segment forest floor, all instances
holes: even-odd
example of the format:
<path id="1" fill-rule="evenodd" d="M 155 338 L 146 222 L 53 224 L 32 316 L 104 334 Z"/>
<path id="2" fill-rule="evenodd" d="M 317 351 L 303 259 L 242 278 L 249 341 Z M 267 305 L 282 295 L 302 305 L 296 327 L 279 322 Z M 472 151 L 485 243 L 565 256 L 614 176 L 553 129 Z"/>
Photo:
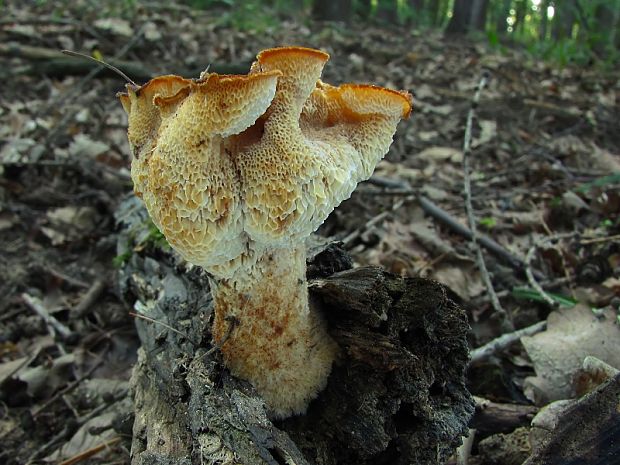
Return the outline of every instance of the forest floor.
<path id="1" fill-rule="evenodd" d="M 558 399 L 579 399 L 592 369 L 582 365 L 586 355 L 620 369 L 620 131 L 620 72 L 572 67 L 559 68 L 514 49 L 492 50 L 486 45 L 433 32 L 361 24 L 344 27 L 279 20 L 277 25 L 262 24 L 258 31 L 240 32 L 228 12 L 208 13 L 153 3 L 127 12 L 76 1 L 70 10 L 56 11 L 51 1 L 25 8 L 18 2 L 4 2 L 0 24 L 0 323 L 0 462 L 8 465 L 78 459 L 83 463 L 128 463 L 130 436 L 113 408 L 128 398 L 128 381 L 138 345 L 130 305 L 117 294 L 115 270 L 127 257 L 118 253 L 114 213 L 121 200 L 131 195 L 130 153 L 126 139 L 126 116 L 114 93 L 124 89 L 121 78 L 107 73 L 89 74 L 89 63 L 57 54 L 64 48 L 134 65 L 133 77 L 188 72 L 202 68 L 244 70 L 261 49 L 287 44 L 321 48 L 332 55 L 322 78 L 328 83 L 365 82 L 409 91 L 415 96 L 412 118 L 401 123 L 389 153 L 377 168 L 372 180 L 364 183 L 328 219 L 318 233 L 343 241 L 357 265 L 378 264 L 397 274 L 430 277 L 448 285 L 471 319 L 471 348 L 478 348 L 505 333 L 527 327 L 529 336 L 476 352 L 468 373 L 469 388 L 479 398 L 468 463 L 520 463 L 530 454 L 530 421 L 540 408 Z M 463 145 L 466 123 L 476 88 L 486 74 L 489 78 L 477 104 L 469 158 L 472 203 L 478 234 L 497 242 L 494 252 L 484 245 L 483 256 L 499 305 L 492 302 L 471 241 L 449 221 L 467 226 Z M 484 412 L 488 406 L 516 413 L 505 423 L 490 423 Z M 157 234 L 144 238 L 143 247 L 153 247 Z"/>

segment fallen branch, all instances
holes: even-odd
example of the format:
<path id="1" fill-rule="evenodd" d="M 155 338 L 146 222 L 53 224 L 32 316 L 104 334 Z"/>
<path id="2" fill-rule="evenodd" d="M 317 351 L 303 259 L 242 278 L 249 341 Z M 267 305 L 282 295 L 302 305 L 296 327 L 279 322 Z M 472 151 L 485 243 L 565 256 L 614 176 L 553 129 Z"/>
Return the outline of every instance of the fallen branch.
<path id="1" fill-rule="evenodd" d="M 482 362 L 497 353 L 503 350 L 514 343 L 520 340 L 521 337 L 533 335 L 546 329 L 546 321 L 542 321 L 535 324 L 503 335 L 494 339 L 482 346 L 471 351 L 469 364 L 471 365 Z"/>
<path id="2" fill-rule="evenodd" d="M 10 75 L 43 75 L 51 77 L 61 77 L 69 75 L 85 75 L 97 69 L 97 76 L 114 77 L 120 77 L 115 72 L 91 61 L 68 58 L 59 50 L 28 46 L 15 43 L 0 44 L 0 56 L 18 57 L 29 61 L 30 63 L 1 71 L 0 77 L 6 78 Z M 161 73 L 138 62 L 122 60 L 118 55 L 104 59 L 107 63 L 117 68 L 137 82 L 145 82 Z M 250 66 L 250 62 L 234 64 L 222 63 L 211 63 L 209 67 L 210 71 L 222 74 L 239 74 L 246 73 Z M 189 69 L 173 65 L 165 72 L 190 77 L 197 77 L 207 64 L 202 69 Z"/>
<path id="3" fill-rule="evenodd" d="M 533 289 L 540 294 L 540 295 L 547 304 L 553 308 L 557 308 L 559 306 L 558 302 L 549 295 L 538 282 L 532 271 L 531 264 L 533 260 L 536 250 L 547 243 L 565 238 L 575 237 L 576 233 L 572 232 L 571 233 L 561 234 L 549 237 L 546 237 L 534 243 L 530 248 L 526 256 L 526 275 L 528 282 Z"/>
<path id="4" fill-rule="evenodd" d="M 61 337 L 62 339 L 66 339 L 73 333 L 69 328 L 60 322 L 53 316 L 52 316 L 39 299 L 26 293 L 22 293 L 21 296 L 26 305 L 41 317 L 47 326 L 49 331 L 54 336 L 57 332 Z"/>
<path id="5" fill-rule="evenodd" d="M 377 186 L 397 190 L 386 192 L 389 194 L 411 196 L 417 200 L 421 208 L 430 216 L 436 220 L 447 226 L 454 232 L 462 236 L 467 239 L 471 240 L 473 234 L 470 229 L 425 196 L 417 195 L 417 190 L 411 188 L 406 182 L 376 176 L 372 176 L 367 182 Z M 479 244 L 512 268 L 516 270 L 524 273 L 526 268 L 526 264 L 524 260 L 515 256 L 494 240 L 488 236 L 483 234 L 478 234 L 477 237 Z M 540 271 L 532 269 L 534 276 L 541 280 L 546 278 Z"/>
<path id="6" fill-rule="evenodd" d="M 467 118 L 463 147 L 463 167 L 464 179 L 465 205 L 469 227 L 471 231 L 471 242 L 474 249 L 479 270 L 481 274 L 489 295 L 491 303 L 496 313 L 500 318 L 502 325 L 509 329 L 513 329 L 513 326 L 506 312 L 501 305 L 495 291 L 482 253 L 482 249 L 478 242 L 476 220 L 472 204 L 471 186 L 469 161 L 471 154 L 472 126 L 476 108 L 480 99 L 480 95 L 488 80 L 487 74 L 483 73 L 475 92 Z"/>

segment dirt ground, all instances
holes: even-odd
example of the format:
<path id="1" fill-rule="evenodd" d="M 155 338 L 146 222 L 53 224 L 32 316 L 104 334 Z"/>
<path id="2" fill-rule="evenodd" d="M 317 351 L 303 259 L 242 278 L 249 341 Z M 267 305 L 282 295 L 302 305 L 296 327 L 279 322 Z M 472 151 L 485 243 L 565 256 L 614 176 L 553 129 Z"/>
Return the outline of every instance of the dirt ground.
<path id="1" fill-rule="evenodd" d="M 115 272 L 128 259 L 127 251 L 118 252 L 114 214 L 121 200 L 132 194 L 125 114 L 115 95 L 125 84 L 116 74 L 92 73 L 89 63 L 59 54 L 60 49 L 76 50 L 112 62 L 131 62 L 134 79 L 173 72 L 196 78 L 200 69 L 244 72 L 261 49 L 290 44 L 319 48 L 332 55 L 322 78 L 329 83 L 364 82 L 410 91 L 414 96 L 414 115 L 400 125 L 391 149 L 372 177 L 330 216 L 318 233 L 342 240 L 357 264 L 378 264 L 397 274 L 431 277 L 449 286 L 470 315 L 472 348 L 478 348 L 502 334 L 548 321 L 546 331 L 475 356 L 469 371 L 470 389 L 481 402 L 518 406 L 526 416 L 502 429 L 478 416 L 468 463 L 509 463 L 489 452 L 489 440 L 520 449 L 520 464 L 529 454 L 530 421 L 539 408 L 559 399 L 576 398 L 583 393 L 576 382 L 586 354 L 620 369 L 620 335 L 616 313 L 620 305 L 620 75 L 619 71 L 556 66 L 539 61 L 514 47 L 494 51 L 482 42 L 442 37 L 438 32 L 355 24 L 346 27 L 283 19 L 241 33 L 229 12 L 197 12 L 181 7 L 126 2 L 97 8 L 83 1 L 58 9 L 51 2 L 29 5 L 4 1 L 0 30 L 0 306 L 0 463 L 13 464 L 59 462 L 73 458 L 82 463 L 128 463 L 131 423 L 128 383 L 138 344 L 129 303 L 118 294 Z M 472 206 L 488 276 L 499 299 L 493 304 L 471 240 L 452 224 L 467 225 L 464 177 L 471 181 Z M 475 112 L 467 174 L 462 160 L 467 118 L 479 81 L 489 75 Z M 144 253 L 165 245 L 154 229 L 132 253 Z M 484 236 L 498 243 L 492 251 L 480 237 Z"/>

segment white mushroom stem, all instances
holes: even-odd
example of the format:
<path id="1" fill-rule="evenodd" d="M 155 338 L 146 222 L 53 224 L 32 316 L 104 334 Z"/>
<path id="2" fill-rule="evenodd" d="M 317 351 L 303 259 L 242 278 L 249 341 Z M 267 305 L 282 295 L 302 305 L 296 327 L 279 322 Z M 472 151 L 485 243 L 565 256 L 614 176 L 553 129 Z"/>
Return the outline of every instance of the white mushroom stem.
<path id="1" fill-rule="evenodd" d="M 226 364 L 235 376 L 249 380 L 263 396 L 267 404 L 274 407 L 274 416 L 281 417 L 304 412 L 308 404 L 325 386 L 337 349 L 336 344 L 327 333 L 325 325 L 320 316 L 309 304 L 306 277 L 306 247 L 302 244 L 290 249 L 269 249 L 262 254 L 251 268 L 239 268 L 231 279 L 212 279 L 212 292 L 215 304 L 214 339 L 221 347 Z M 235 327 L 229 329 L 233 318 Z"/>

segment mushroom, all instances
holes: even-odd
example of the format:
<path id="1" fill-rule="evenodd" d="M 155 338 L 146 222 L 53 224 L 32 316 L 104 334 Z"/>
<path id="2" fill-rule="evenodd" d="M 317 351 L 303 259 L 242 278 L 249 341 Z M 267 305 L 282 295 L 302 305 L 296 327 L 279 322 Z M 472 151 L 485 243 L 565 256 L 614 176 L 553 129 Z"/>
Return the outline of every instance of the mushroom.
<path id="1" fill-rule="evenodd" d="M 186 260 L 208 271 L 215 309 L 212 334 L 215 343 L 221 346 L 224 362 L 233 374 L 254 384 L 275 417 L 281 418 L 305 412 L 310 401 L 324 388 L 338 349 L 317 309 L 308 303 L 304 240 L 320 226 L 334 208 L 349 197 L 359 182 L 368 178 L 389 147 L 399 121 L 411 113 L 411 95 L 375 86 L 346 84 L 334 88 L 319 79 L 329 55 L 319 50 L 297 47 L 267 49 L 259 53 L 247 76 L 235 76 L 204 72 L 197 81 L 174 76 L 160 76 L 139 87 L 127 84 L 127 93 L 119 96 L 129 118 L 128 137 L 134 157 L 131 170 L 136 195 L 142 198 L 154 222 L 172 246 Z"/>

